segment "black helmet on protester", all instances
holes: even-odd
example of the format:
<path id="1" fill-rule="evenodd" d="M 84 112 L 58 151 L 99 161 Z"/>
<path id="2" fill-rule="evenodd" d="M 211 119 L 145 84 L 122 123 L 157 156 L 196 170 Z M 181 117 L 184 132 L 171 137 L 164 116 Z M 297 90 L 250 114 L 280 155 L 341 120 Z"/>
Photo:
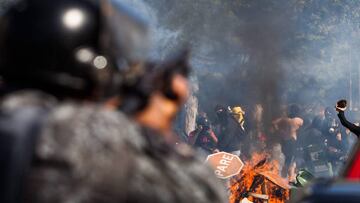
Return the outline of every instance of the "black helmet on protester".
<path id="1" fill-rule="evenodd" d="M 199 126 L 200 126 L 204 127 L 202 128 L 206 130 L 211 128 L 211 124 L 207 117 L 208 116 L 201 115 L 199 116 L 198 116 L 196 120 L 196 124 Z"/>
<path id="2" fill-rule="evenodd" d="M 2 15 L 0 21 L 0 73 L 5 84 L 10 84 L 12 88 L 35 88 L 47 91 L 59 97 L 70 96 L 82 98 L 102 95 L 105 89 L 109 90 L 120 85 L 113 85 L 121 80 L 120 74 L 116 74 L 132 65 L 142 61 L 146 55 L 147 47 L 147 31 L 144 21 L 119 4 L 112 0 L 20 0 L 10 6 Z"/>

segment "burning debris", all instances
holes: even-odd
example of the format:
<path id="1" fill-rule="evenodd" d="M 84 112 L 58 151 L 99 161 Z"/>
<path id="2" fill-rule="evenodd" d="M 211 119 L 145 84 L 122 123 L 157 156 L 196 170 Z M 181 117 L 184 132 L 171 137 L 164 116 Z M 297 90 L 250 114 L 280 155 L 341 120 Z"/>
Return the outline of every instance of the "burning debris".
<path id="1" fill-rule="evenodd" d="M 264 202 L 269 203 L 279 203 L 284 202 L 289 199 L 290 187 L 285 179 L 280 177 L 280 169 L 279 164 L 276 160 L 272 160 L 268 154 L 264 153 L 255 153 L 249 161 L 245 163 L 245 165 L 241 173 L 230 180 L 230 203 L 246 202 L 246 200 L 256 203 Z"/>

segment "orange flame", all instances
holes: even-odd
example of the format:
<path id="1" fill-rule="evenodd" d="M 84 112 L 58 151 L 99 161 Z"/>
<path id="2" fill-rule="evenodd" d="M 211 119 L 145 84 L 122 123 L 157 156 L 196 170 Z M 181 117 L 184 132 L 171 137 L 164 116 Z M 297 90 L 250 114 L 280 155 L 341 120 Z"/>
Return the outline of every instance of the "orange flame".
<path id="1" fill-rule="evenodd" d="M 230 194 L 229 203 L 237 203 L 241 201 L 246 196 L 250 201 L 255 202 L 282 203 L 286 201 L 289 197 L 290 190 L 287 180 L 280 176 L 280 166 L 277 160 L 269 160 L 270 156 L 265 153 L 254 153 L 250 161 L 246 162 L 241 172 L 230 180 Z M 267 200 L 256 198 L 251 195 L 246 195 L 250 193 L 248 192 L 264 195 L 269 195 Z"/>

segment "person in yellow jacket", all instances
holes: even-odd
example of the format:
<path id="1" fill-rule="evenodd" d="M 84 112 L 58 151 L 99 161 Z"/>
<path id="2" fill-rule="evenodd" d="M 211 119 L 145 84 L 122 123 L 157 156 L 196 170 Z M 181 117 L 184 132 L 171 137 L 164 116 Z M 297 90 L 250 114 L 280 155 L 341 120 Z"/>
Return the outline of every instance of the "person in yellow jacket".
<path id="1" fill-rule="evenodd" d="M 235 119 L 240 125 L 243 130 L 245 130 L 244 127 L 245 120 L 244 115 L 245 117 L 245 111 L 239 106 L 235 106 L 233 107 L 228 107 L 229 110 Z"/>

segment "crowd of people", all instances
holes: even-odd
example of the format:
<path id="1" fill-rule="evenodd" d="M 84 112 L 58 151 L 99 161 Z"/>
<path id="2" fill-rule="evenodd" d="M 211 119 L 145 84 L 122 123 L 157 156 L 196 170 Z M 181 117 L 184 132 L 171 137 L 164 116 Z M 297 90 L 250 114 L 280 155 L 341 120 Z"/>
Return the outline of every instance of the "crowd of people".
<path id="1" fill-rule="evenodd" d="M 84 202 L 165 202 L 227 203 L 226 187 L 203 162 L 200 158 L 216 152 L 225 151 L 239 156 L 244 160 L 251 159 L 251 153 L 258 150 L 268 150 L 279 143 L 285 156 L 284 166 L 285 176 L 291 176 L 297 168 L 304 167 L 317 174 L 335 172 L 349 150 L 348 138 L 351 131 L 357 133 L 358 128 L 346 120 L 343 113 L 346 105 L 338 105 L 337 109 L 341 122 L 348 127 L 349 131 L 339 125 L 332 108 L 327 108 L 322 116 L 306 116 L 298 105 L 289 105 L 287 113 L 273 121 L 271 126 L 264 126 L 262 119 L 262 105 L 255 105 L 251 116 L 240 106 L 228 107 L 217 105 L 214 110 L 216 117 L 211 122 L 205 112 L 198 114 L 196 129 L 187 136 L 186 143 L 181 143 L 172 128 L 175 117 L 188 97 L 188 76 L 191 69 L 189 62 L 189 50 L 180 50 L 162 61 L 152 61 L 147 58 L 148 42 L 148 26 L 141 18 L 124 6 L 111 0 L 21 0 L 11 2 L 0 17 L 0 177 L 0 202 L 12 203 L 25 202 L 47 203 Z"/>
<path id="2" fill-rule="evenodd" d="M 259 104 L 254 106 L 252 112 L 245 113 L 245 109 L 239 106 L 230 106 L 226 108 L 219 105 L 215 108 L 216 115 L 212 123 L 205 112 L 198 114 L 196 129 L 189 134 L 188 143 L 193 146 L 203 158 L 210 154 L 222 151 L 238 155 L 245 161 L 251 159 L 253 153 L 267 151 L 270 155 L 281 147 L 282 156 L 272 157 L 282 162 L 282 171 L 281 175 L 288 178 L 290 182 L 294 180 L 297 172 L 301 169 L 306 169 L 318 177 L 331 177 L 337 175 L 346 160 L 349 153 L 359 134 L 359 127 L 345 119 L 344 112 L 346 108 L 336 107 L 322 107 L 317 111 L 313 109 L 306 108 L 296 104 L 287 105 L 279 117 L 273 119 L 270 125 L 265 126 L 262 116 L 264 110 L 260 104 Z"/>

